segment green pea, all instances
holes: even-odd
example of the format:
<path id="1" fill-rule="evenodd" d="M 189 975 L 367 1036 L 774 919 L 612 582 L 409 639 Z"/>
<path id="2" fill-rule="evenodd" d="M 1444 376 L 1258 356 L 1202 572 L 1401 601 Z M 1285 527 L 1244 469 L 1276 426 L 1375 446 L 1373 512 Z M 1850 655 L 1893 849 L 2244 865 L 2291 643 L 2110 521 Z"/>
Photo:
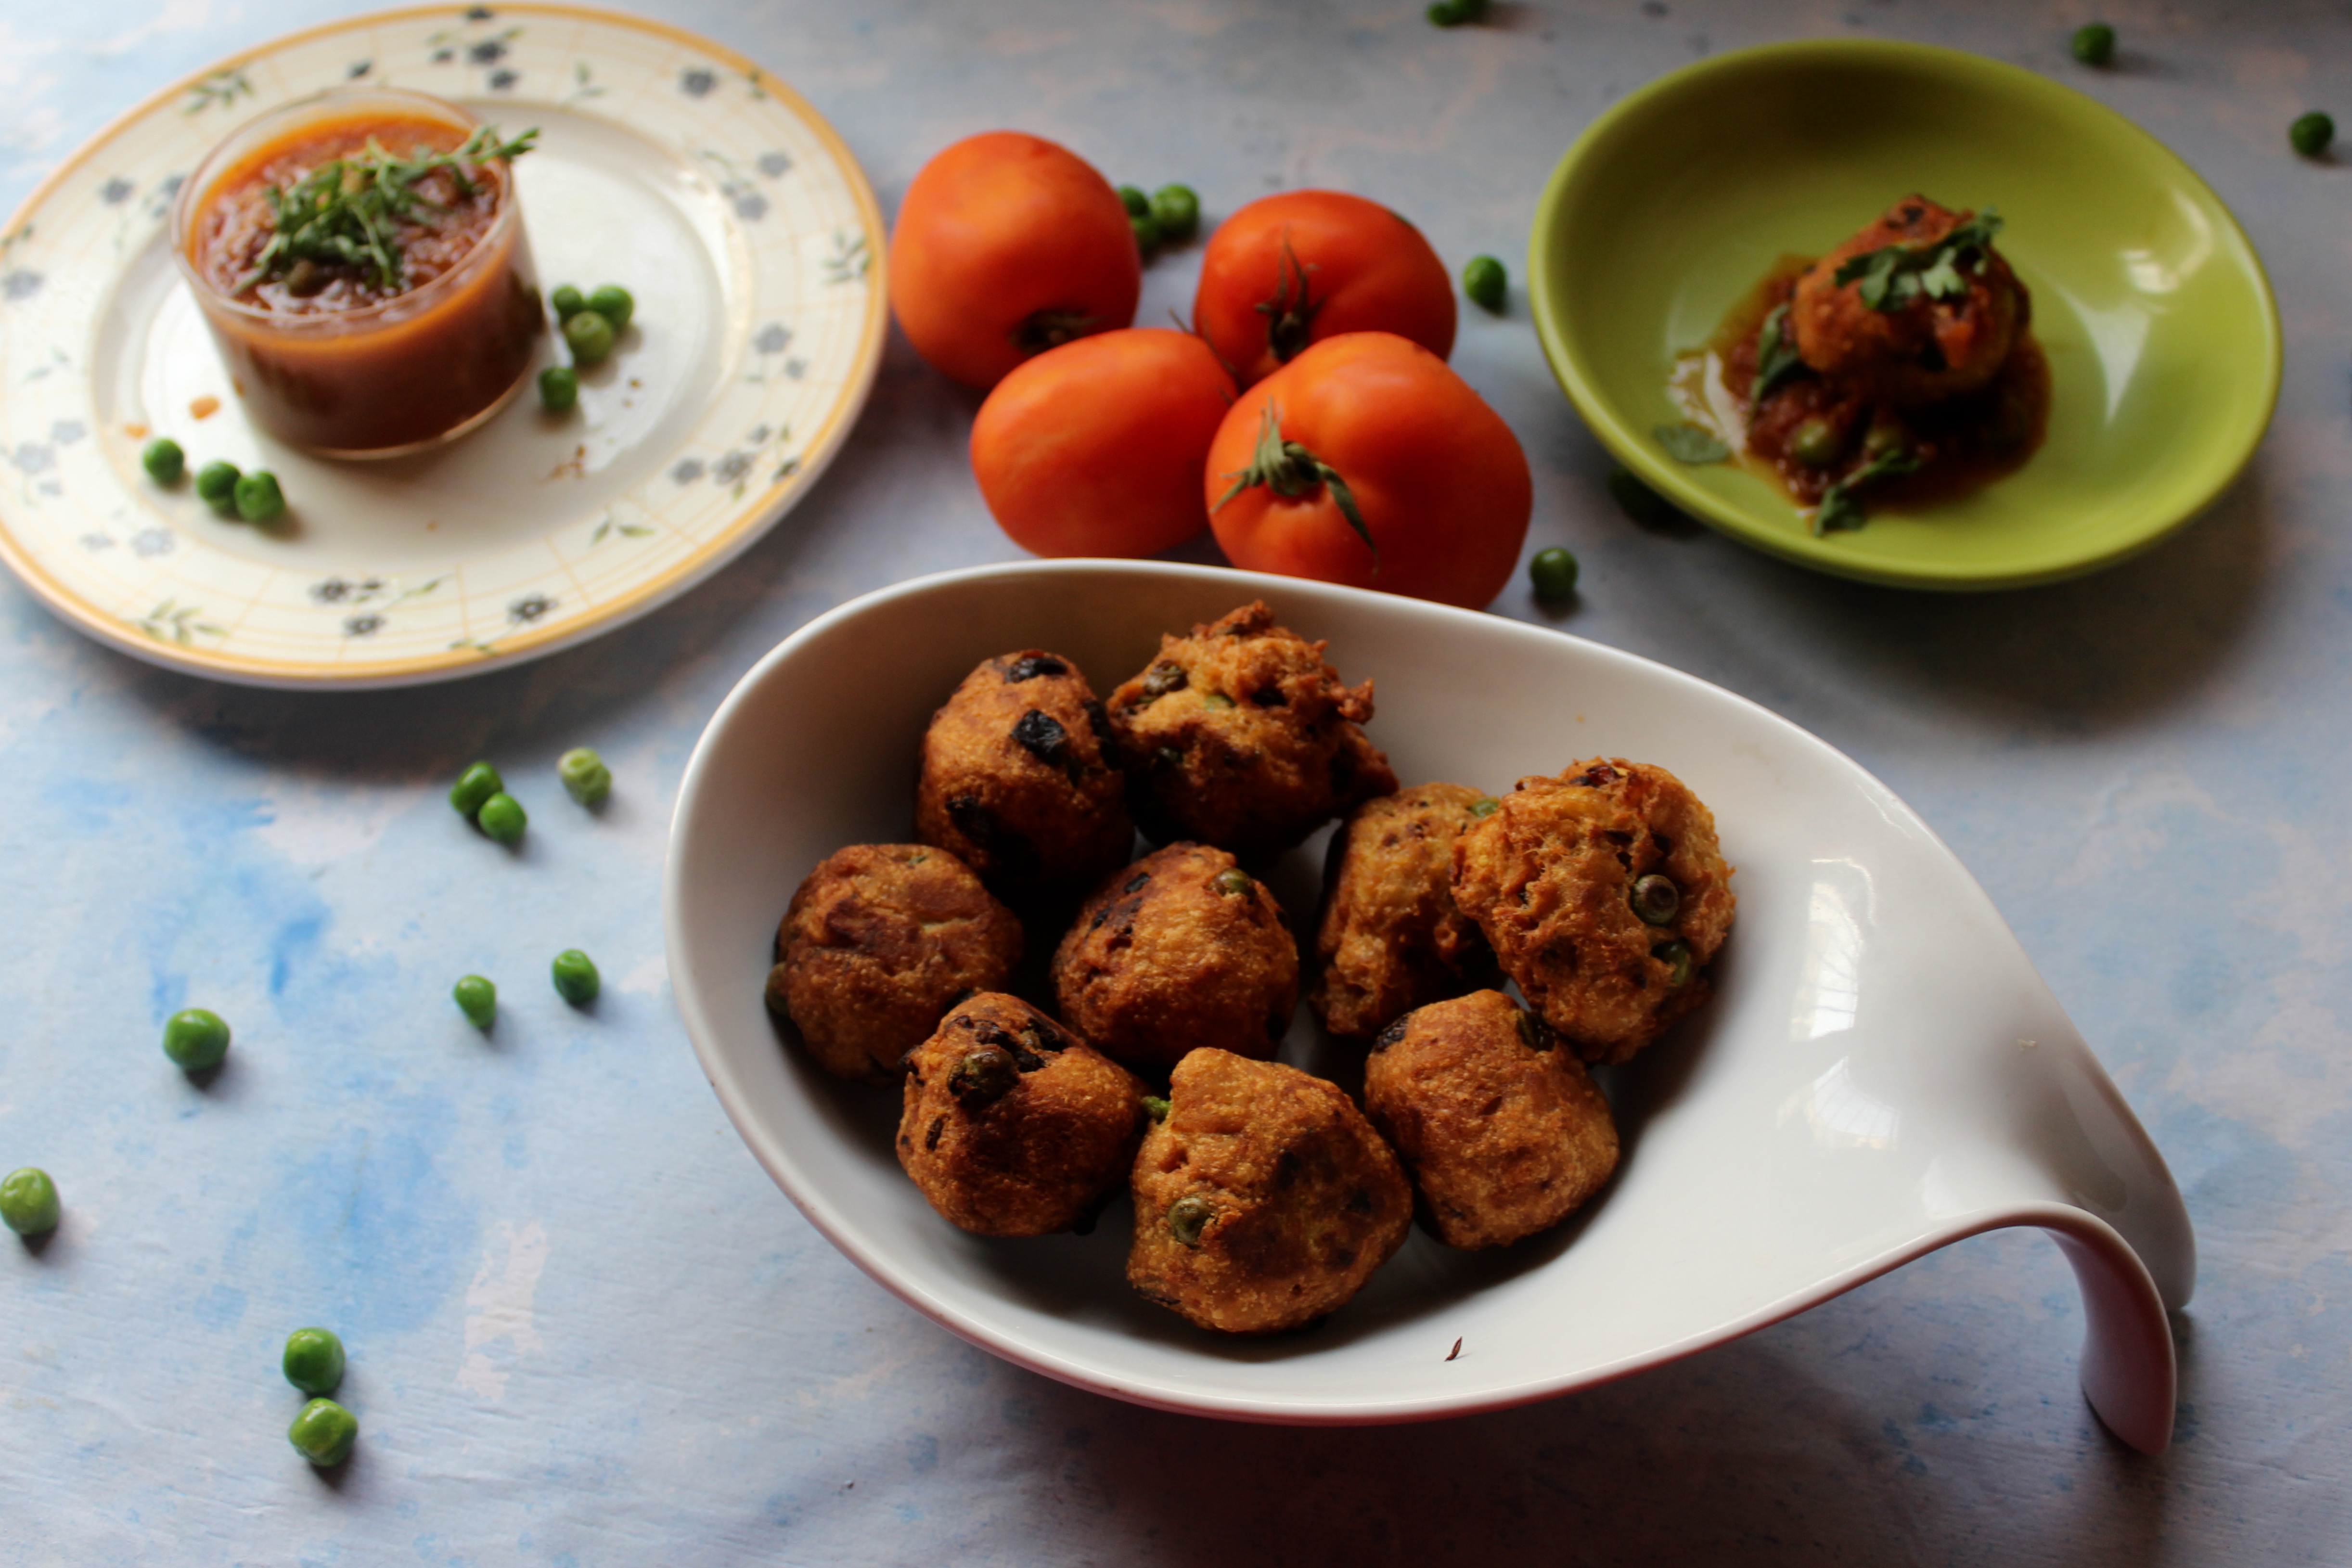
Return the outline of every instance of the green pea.
<path id="1" fill-rule="evenodd" d="M 1212 889 L 1220 895 L 1226 897 L 1246 897 L 1254 892 L 1256 884 L 1248 874 L 1237 868 L 1228 868 L 1218 873 L 1212 880 Z"/>
<path id="2" fill-rule="evenodd" d="M 503 782 L 497 769 L 487 761 L 475 763 L 465 769 L 449 791 L 448 800 L 455 810 L 470 820 L 488 799 L 503 791 Z"/>
<path id="3" fill-rule="evenodd" d="M 779 1018 L 790 1019 L 790 993 L 791 965 L 779 962 L 772 966 L 763 986 L 763 1002 L 770 1012 Z"/>
<path id="4" fill-rule="evenodd" d="M 2326 152 L 2333 141 L 2335 127 L 2331 116 L 2322 111 L 2310 111 L 2296 119 L 2290 127 L 2289 135 L 2291 145 L 2296 153 L 2307 158 L 2315 158 Z"/>
<path id="5" fill-rule="evenodd" d="M 562 334 L 575 364 L 593 365 L 608 357 L 613 350 L 616 335 L 610 321 L 593 310 L 583 310 L 563 322 Z"/>
<path id="6" fill-rule="evenodd" d="M 1149 209 L 1163 240 L 1170 243 L 1181 243 L 1191 240 L 1198 231 L 1200 212 L 1199 197 L 1192 188 L 1181 184 L 1170 184 L 1152 192 Z"/>
<path id="7" fill-rule="evenodd" d="M 1630 905 L 1642 921 L 1654 926 L 1664 926 L 1672 921 L 1679 910 L 1680 889 L 1669 877 L 1653 873 L 1639 878 L 1633 883 L 1629 895 Z"/>
<path id="8" fill-rule="evenodd" d="M 196 475 L 194 487 L 199 498 L 225 515 L 234 512 L 236 491 L 241 471 L 234 465 L 223 460 L 215 460 L 205 466 Z"/>
<path id="9" fill-rule="evenodd" d="M 1174 1202 L 1170 1210 L 1167 1222 L 1171 1237 L 1181 1246 L 1198 1247 L 1202 1233 L 1215 1215 L 1214 1207 L 1205 1199 L 1196 1194 L 1189 1194 Z"/>
<path id="10" fill-rule="evenodd" d="M 285 1376 L 295 1388 L 312 1395 L 331 1395 L 340 1384 L 345 1369 L 345 1351 L 338 1336 L 328 1329 L 310 1327 L 295 1330 L 286 1341 L 280 1363 Z"/>
<path id="11" fill-rule="evenodd" d="M 2072 35 L 2071 48 L 2074 58 L 2082 63 L 2095 67 L 2106 66 L 2111 60 L 2116 48 L 2116 36 L 2114 26 L 2104 23 L 2090 23 L 2080 27 Z"/>
<path id="12" fill-rule="evenodd" d="M 329 1398 L 312 1398 L 295 1417 L 288 1431 L 289 1440 L 313 1466 L 322 1469 L 334 1468 L 348 1458 L 355 1444 L 359 1429 L 356 1418 L 350 1411 Z"/>
<path id="13" fill-rule="evenodd" d="M 1132 219 L 1151 216 L 1152 209 L 1150 197 L 1139 187 L 1123 184 L 1117 187 L 1117 193 L 1129 216 Z"/>
<path id="14" fill-rule="evenodd" d="M 182 447 L 169 437 L 159 437 L 146 445 L 142 455 L 142 463 L 148 475 L 156 484 L 168 488 L 178 484 L 185 473 L 185 458 Z"/>
<path id="15" fill-rule="evenodd" d="M 215 1068 L 224 1059 L 231 1041 L 231 1029 L 220 1016 L 204 1008 L 189 1008 L 174 1013 L 166 1022 L 162 1040 L 163 1052 L 176 1065 L 191 1072 Z"/>
<path id="16" fill-rule="evenodd" d="M 51 1177 L 39 1168 L 26 1167 L 16 1170 L 0 1181 L 0 1221 L 19 1235 L 35 1238 L 53 1231 L 60 1221 L 61 1206 L 58 1191 Z"/>
<path id="17" fill-rule="evenodd" d="M 610 795 L 613 775 L 593 749 L 581 747 L 568 751 L 558 760 L 557 770 L 561 780 L 573 799 L 583 805 L 593 809 L 602 805 Z"/>
<path id="18" fill-rule="evenodd" d="M 1873 424 L 1865 437 L 1863 449 L 1865 458 L 1874 460 L 1889 457 L 1898 457 L 1909 451 L 1911 445 L 1909 434 L 1900 424 L 1888 421 Z"/>
<path id="19" fill-rule="evenodd" d="M 485 976 L 469 974 L 460 978 L 452 988 L 453 999 L 467 1019 L 478 1028 L 486 1030 L 491 1027 L 496 1018 L 497 993 L 495 984 Z"/>
<path id="20" fill-rule="evenodd" d="M 557 286 L 551 294 L 551 302 L 560 322 L 566 322 L 590 306 L 579 289 L 570 284 Z"/>
<path id="21" fill-rule="evenodd" d="M 1680 938 L 1655 944 L 1651 951 L 1651 957 L 1669 965 L 1670 971 L 1668 981 L 1671 987 L 1678 989 L 1687 984 L 1692 980 L 1695 965 L 1695 956 L 1688 943 Z"/>
<path id="22" fill-rule="evenodd" d="M 285 513 L 287 506 L 277 478 L 268 470 L 257 470 L 237 478 L 233 489 L 234 503 L 238 515 L 246 521 L 257 523 L 271 521 Z"/>
<path id="23" fill-rule="evenodd" d="M 551 366 L 541 371 L 537 379 L 542 407 L 546 412 L 558 414 L 569 412 L 575 407 L 578 400 L 579 384 L 577 372 L 570 366 Z"/>
<path id="24" fill-rule="evenodd" d="M 1480 19 L 1486 11 L 1486 0 L 1435 0 L 1426 10 L 1427 18 L 1432 24 L 1443 27 L 1452 27 Z"/>
<path id="25" fill-rule="evenodd" d="M 1535 594 L 1541 600 L 1556 603 L 1566 601 L 1574 595 L 1580 572 L 1579 563 L 1572 552 L 1562 547 L 1551 547 L 1538 552 L 1530 563 L 1529 573 Z"/>
<path id="26" fill-rule="evenodd" d="M 1612 468 L 1606 481 L 1611 496 L 1629 517 L 1646 527 L 1660 528 L 1674 524 L 1681 516 L 1679 510 L 1644 483 L 1629 469 L 1621 465 Z"/>
<path id="27" fill-rule="evenodd" d="M 1490 816 L 1499 808 L 1499 801 L 1492 797 L 1481 797 L 1469 804 L 1467 810 L 1470 816 L 1475 819 L 1483 819 Z"/>
<path id="28" fill-rule="evenodd" d="M 634 297 L 629 290 L 616 284 L 605 284 L 595 289 L 587 298 L 587 308 L 605 319 L 616 336 L 625 331 L 633 318 L 635 306 Z"/>
<path id="29" fill-rule="evenodd" d="M 1472 301 L 1491 313 L 1500 314 L 1506 308 L 1507 290 L 1507 273 L 1503 262 L 1491 256 L 1481 255 L 1474 258 L 1465 266 L 1462 283 L 1465 293 Z"/>
<path id="30" fill-rule="evenodd" d="M 527 826 L 527 814 L 519 801 L 502 791 L 490 795 L 482 805 L 475 819 L 481 831 L 496 842 L 510 846 L 521 840 Z"/>
<path id="31" fill-rule="evenodd" d="M 1171 1100 L 1165 1097 L 1145 1096 L 1141 1101 L 1142 1109 L 1149 1119 L 1155 1123 L 1164 1121 L 1171 1111 Z"/>
<path id="32" fill-rule="evenodd" d="M 1834 426 L 1825 418 L 1812 416 L 1801 422 L 1790 437 L 1788 450 L 1801 463 L 1816 468 L 1829 467 L 1842 453 L 1843 445 Z"/>
<path id="33" fill-rule="evenodd" d="M 950 1073 L 947 1088 L 958 1104 L 978 1109 L 991 1104 L 1011 1091 L 1020 1080 L 1016 1061 L 1009 1052 L 996 1046 L 985 1046 L 965 1054 Z"/>
<path id="34" fill-rule="evenodd" d="M 1231 696 L 1222 692 L 1210 691 L 1203 694 L 1202 701 L 1205 708 L 1212 710 L 1232 710 L 1236 704 Z"/>
<path id="35" fill-rule="evenodd" d="M 575 948 L 558 953 L 551 965 L 551 975 L 554 988 L 566 1002 L 575 1006 L 584 1006 L 595 1000 L 601 989 L 601 979 L 595 964 L 585 953 Z"/>
<path id="36" fill-rule="evenodd" d="M 1150 215 L 1130 217 L 1130 225 L 1139 251 L 1142 256 L 1149 258 L 1160 246 L 1161 239 L 1160 232 L 1156 222 Z"/>

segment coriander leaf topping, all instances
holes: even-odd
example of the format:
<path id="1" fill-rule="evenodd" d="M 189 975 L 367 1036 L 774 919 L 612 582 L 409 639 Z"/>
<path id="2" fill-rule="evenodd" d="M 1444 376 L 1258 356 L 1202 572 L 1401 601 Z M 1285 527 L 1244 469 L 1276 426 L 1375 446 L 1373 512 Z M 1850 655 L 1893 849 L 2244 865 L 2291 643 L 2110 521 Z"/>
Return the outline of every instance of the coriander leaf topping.
<path id="1" fill-rule="evenodd" d="M 1785 303 L 1775 308 L 1766 318 L 1759 332 L 1757 372 L 1750 391 L 1750 404 L 1759 405 L 1768 395 L 1808 371 L 1788 326 L 1789 306 Z"/>
<path id="2" fill-rule="evenodd" d="M 1955 299 L 1966 293 L 1967 283 L 1962 269 L 1979 276 L 1984 269 L 1989 250 L 2003 222 L 1990 207 L 1936 241 L 1916 245 L 1895 245 L 1853 256 L 1840 265 L 1832 279 L 1838 287 L 1859 281 L 1858 295 L 1864 306 L 1887 313 L 1902 310 L 1923 295 L 1933 300 Z"/>
<path id="3" fill-rule="evenodd" d="M 363 152 L 320 164 L 290 187 L 268 186 L 263 194 L 272 212 L 274 233 L 233 291 L 241 295 L 265 280 L 285 280 L 297 293 L 316 292 L 323 284 L 322 268 L 332 265 L 363 268 L 374 288 L 397 290 L 403 277 L 401 254 L 394 242 L 394 226 L 419 212 L 445 210 L 416 188 L 428 175 L 446 170 L 460 195 L 472 196 L 480 187 L 469 171 L 484 163 L 518 157 L 535 146 L 536 127 L 503 142 L 493 126 L 482 126 L 454 151 L 436 152 L 419 145 L 408 158 L 397 157 L 371 136 Z"/>
<path id="4" fill-rule="evenodd" d="M 1723 462 L 1730 457 L 1730 448 L 1712 433 L 1693 422 L 1683 421 L 1654 427 L 1654 436 L 1669 455 L 1683 463 L 1696 466 Z"/>
<path id="5" fill-rule="evenodd" d="M 1817 536 L 1861 528 L 1868 521 L 1859 493 L 1863 488 L 1878 479 L 1908 474 L 1921 468 L 1921 459 L 1909 450 L 1895 450 L 1872 459 L 1828 489 L 1815 510 L 1811 531 Z"/>

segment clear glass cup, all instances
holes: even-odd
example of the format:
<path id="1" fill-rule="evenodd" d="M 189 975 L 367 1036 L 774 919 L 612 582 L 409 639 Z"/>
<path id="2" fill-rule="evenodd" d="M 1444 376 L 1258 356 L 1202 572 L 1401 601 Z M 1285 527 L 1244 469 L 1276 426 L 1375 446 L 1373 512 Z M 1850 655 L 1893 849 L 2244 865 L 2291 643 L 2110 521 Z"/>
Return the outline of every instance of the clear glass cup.
<path id="1" fill-rule="evenodd" d="M 247 411 L 256 425 L 289 444 L 331 458 L 383 458 L 409 454 L 457 438 L 489 419 L 524 384 L 546 326 L 511 169 L 490 164 L 499 177 L 492 219 L 448 269 L 413 289 L 347 310 L 289 311 L 226 291 L 202 261 L 205 220 L 221 199 L 247 187 L 270 161 L 312 137 L 351 132 L 373 121 L 414 136 L 416 121 L 428 121 L 462 142 L 479 123 L 458 106 L 424 94 L 385 88 L 336 89 L 259 116 L 218 144 L 176 193 L 171 226 L 173 258 L 192 290 Z"/>

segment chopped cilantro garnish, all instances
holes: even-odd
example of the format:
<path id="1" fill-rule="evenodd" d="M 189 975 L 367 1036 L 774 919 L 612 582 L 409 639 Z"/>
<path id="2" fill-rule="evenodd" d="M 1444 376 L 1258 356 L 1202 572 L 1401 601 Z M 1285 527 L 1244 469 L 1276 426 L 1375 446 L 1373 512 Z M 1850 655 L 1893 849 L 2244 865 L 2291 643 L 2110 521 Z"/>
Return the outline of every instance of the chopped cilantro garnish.
<path id="1" fill-rule="evenodd" d="M 1878 479 L 1908 474 L 1921 468 L 1921 459 L 1908 450 L 1891 451 L 1870 460 L 1829 488 L 1823 494 L 1812 519 L 1811 531 L 1816 536 L 1862 528 L 1867 520 L 1859 494 L 1863 488 Z"/>
<path id="2" fill-rule="evenodd" d="M 1859 280 L 1858 295 L 1867 308 L 1890 312 L 1904 309 L 1922 295 L 1934 300 L 1953 299 L 1966 293 L 1964 271 L 1981 274 L 1991 242 L 2003 225 L 1996 212 L 1989 208 L 1936 241 L 1919 245 L 1894 245 L 1852 257 L 1840 266 L 1832 279 L 1839 287 Z"/>
<path id="3" fill-rule="evenodd" d="M 1690 421 L 1655 426 L 1653 436 L 1669 455 L 1680 462 L 1689 465 L 1699 466 L 1723 462 L 1730 457 L 1730 447 L 1711 432 Z"/>
<path id="4" fill-rule="evenodd" d="M 1765 319 L 1759 337 L 1757 371 L 1750 393 L 1750 404 L 1759 405 L 1768 395 L 1807 371 L 1788 325 L 1789 307 L 1785 302 L 1773 310 Z"/>

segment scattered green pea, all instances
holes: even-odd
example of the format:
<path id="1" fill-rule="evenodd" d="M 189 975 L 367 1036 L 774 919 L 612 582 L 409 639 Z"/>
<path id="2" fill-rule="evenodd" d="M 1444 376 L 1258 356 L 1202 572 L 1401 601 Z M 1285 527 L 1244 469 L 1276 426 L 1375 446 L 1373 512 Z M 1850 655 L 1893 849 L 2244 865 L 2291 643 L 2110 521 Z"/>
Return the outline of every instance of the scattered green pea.
<path id="1" fill-rule="evenodd" d="M 225 515 L 234 511 L 236 489 L 241 474 L 236 466 L 224 460 L 216 460 L 205 465 L 196 475 L 194 487 L 199 498 Z"/>
<path id="2" fill-rule="evenodd" d="M 2289 139 L 2294 152 L 2307 158 L 2315 158 L 2326 152 L 2333 141 L 2335 131 L 2333 120 L 2327 113 L 2315 110 L 2305 114 L 2294 121 L 2289 130 Z"/>
<path id="3" fill-rule="evenodd" d="M 1237 868 L 1230 868 L 1218 873 L 1212 880 L 1212 889 L 1220 895 L 1226 897 L 1247 897 L 1254 892 L 1255 885 L 1249 874 Z"/>
<path id="4" fill-rule="evenodd" d="M 492 1026 L 496 1017 L 497 994 L 495 984 L 485 976 L 469 974 L 460 978 L 453 987 L 452 995 L 456 1004 L 468 1021 L 478 1028 L 486 1030 Z"/>
<path id="5" fill-rule="evenodd" d="M 1911 441 L 1909 433 L 1899 424 L 1890 421 L 1873 424 L 1865 437 L 1864 446 L 1864 456 L 1869 459 L 1901 456 L 1910 450 Z"/>
<path id="6" fill-rule="evenodd" d="M 2103 67 L 2110 63 L 2115 52 L 2116 35 L 2114 26 L 2104 23 L 2090 23 L 2080 27 L 2072 35 L 2071 50 L 2074 58 L 2086 65 Z"/>
<path id="7" fill-rule="evenodd" d="M 1465 266 L 1462 283 L 1465 293 L 1472 301 L 1491 313 L 1500 314 L 1506 308 L 1507 293 L 1507 273 L 1503 262 L 1491 256 L 1482 255 L 1474 258 Z"/>
<path id="8" fill-rule="evenodd" d="M 763 1001 L 770 1012 L 779 1018 L 789 1019 L 791 1016 L 790 998 L 791 965 L 780 963 L 772 966 L 763 986 Z"/>
<path id="9" fill-rule="evenodd" d="M 1667 876 L 1653 873 L 1636 879 L 1630 890 L 1629 900 L 1633 910 L 1643 922 L 1654 926 L 1664 926 L 1672 921 L 1679 910 L 1680 892 L 1678 886 Z"/>
<path id="10" fill-rule="evenodd" d="M 563 785 L 576 802 L 592 809 L 602 805 L 609 796 L 613 781 L 610 770 L 593 749 L 582 747 L 568 751 L 558 760 L 557 770 Z"/>
<path id="11" fill-rule="evenodd" d="M 608 357 L 613 350 L 616 335 L 610 321 L 595 311 L 584 310 L 563 322 L 562 334 L 576 364 L 594 364 Z"/>
<path id="12" fill-rule="evenodd" d="M 1167 1222 L 1171 1237 L 1179 1244 L 1190 1247 L 1198 1247 L 1202 1230 L 1214 1216 L 1215 1211 L 1208 1200 L 1197 1194 L 1189 1194 L 1179 1199 L 1171 1206 Z"/>
<path id="13" fill-rule="evenodd" d="M 589 307 L 586 300 L 580 289 L 570 284 L 557 286 L 551 292 L 550 300 L 560 322 L 568 322 L 572 318 Z"/>
<path id="14" fill-rule="evenodd" d="M 1427 7 L 1426 15 L 1429 21 L 1441 27 L 1451 27 L 1483 19 L 1487 8 L 1486 0 L 1437 0 Z"/>
<path id="15" fill-rule="evenodd" d="M 462 816 L 471 820 L 489 798 L 503 792 L 503 781 L 495 766 L 485 761 L 475 763 L 465 769 L 448 792 L 449 804 Z"/>
<path id="16" fill-rule="evenodd" d="M 167 437 L 159 437 L 146 445 L 142 455 L 142 464 L 149 476 L 157 485 L 168 488 L 178 484 L 185 473 L 185 455 L 179 444 Z"/>
<path id="17" fill-rule="evenodd" d="M 268 470 L 256 470 L 237 478 L 233 489 L 234 503 L 238 515 L 246 521 L 258 523 L 274 520 L 285 512 L 287 505 L 277 478 Z"/>
<path id="18" fill-rule="evenodd" d="M 356 1417 L 347 1409 L 330 1399 L 320 1397 L 310 1400 L 295 1417 L 288 1431 L 289 1441 L 314 1467 L 324 1469 L 338 1466 L 349 1458 L 359 1432 Z"/>
<path id="19" fill-rule="evenodd" d="M 1835 427 L 1828 419 L 1813 416 L 1801 422 L 1790 437 L 1789 450 L 1800 462 L 1813 468 L 1825 468 L 1835 462 L 1843 450 L 1843 443 Z"/>
<path id="20" fill-rule="evenodd" d="M 331 1395 L 338 1386 L 344 1373 L 346 1358 L 343 1345 L 336 1334 L 323 1328 L 309 1327 L 296 1330 L 287 1338 L 281 1359 L 282 1373 L 295 1388 L 312 1395 Z"/>
<path id="21" fill-rule="evenodd" d="M 1141 1101 L 1142 1109 L 1149 1119 L 1155 1123 L 1164 1121 L 1169 1114 L 1171 1107 L 1171 1101 L 1165 1097 L 1145 1096 Z"/>
<path id="22" fill-rule="evenodd" d="M 176 1065 L 191 1072 L 215 1068 L 224 1059 L 231 1041 L 231 1029 L 218 1015 L 203 1008 L 187 1008 L 175 1013 L 166 1021 L 162 1041 L 164 1053 Z"/>
<path id="23" fill-rule="evenodd" d="M 1612 497 L 1627 515 L 1636 521 L 1649 527 L 1665 527 L 1676 521 L 1681 515 L 1677 508 L 1646 485 L 1629 469 L 1621 465 L 1612 469 L 1607 479 L 1607 487 Z"/>
<path id="24" fill-rule="evenodd" d="M 607 284 L 597 287 L 587 298 L 587 309 L 604 317 L 609 323 L 616 335 L 625 331 L 634 317 L 635 299 L 629 290 L 616 284 Z"/>
<path id="25" fill-rule="evenodd" d="M 1192 188 L 1181 184 L 1170 184 L 1152 192 L 1149 209 L 1162 239 L 1169 243 L 1183 243 L 1192 238 L 1198 231 L 1200 212 L 1199 197 Z"/>
<path id="26" fill-rule="evenodd" d="M 53 1231 L 60 1221 L 61 1206 L 57 1188 L 49 1174 L 37 1167 L 18 1168 L 0 1181 L 0 1221 L 19 1235 L 35 1238 Z"/>
<path id="27" fill-rule="evenodd" d="M 1548 602 L 1564 602 L 1574 595 L 1579 574 L 1579 563 L 1573 553 L 1563 547 L 1555 546 L 1538 552 L 1530 563 L 1529 573 L 1536 596 Z M 1486 809 L 1494 808 L 1489 802 Z"/>
<path id="28" fill-rule="evenodd" d="M 1668 984 L 1678 989 L 1690 983 L 1695 969 L 1695 954 L 1687 942 L 1680 938 L 1655 944 L 1651 951 L 1652 957 L 1668 964 L 1670 968 Z"/>
<path id="29" fill-rule="evenodd" d="M 569 366 L 551 366 L 541 371 L 538 378 L 538 385 L 543 410 L 559 415 L 575 408 L 578 400 L 579 385 L 577 371 Z"/>
<path id="30" fill-rule="evenodd" d="M 1161 236 L 1155 220 L 1148 214 L 1130 217 L 1130 226 L 1139 253 L 1148 258 L 1160 245 Z"/>
<path id="31" fill-rule="evenodd" d="M 483 802 L 476 818 L 478 826 L 487 837 L 503 845 L 512 845 L 521 840 L 527 826 L 528 817 L 520 803 L 509 795 L 501 791 L 492 795 Z"/>
<path id="32" fill-rule="evenodd" d="M 1123 184 L 1117 187 L 1117 193 L 1130 219 L 1151 216 L 1151 205 L 1150 197 L 1139 187 Z"/>
<path id="33" fill-rule="evenodd" d="M 1481 797 L 1471 802 L 1466 809 L 1472 818 L 1481 820 L 1490 816 L 1499 808 L 1499 801 L 1492 797 Z"/>
<path id="34" fill-rule="evenodd" d="M 601 978 L 593 962 L 581 950 L 570 949 L 558 954 L 551 963 L 552 982 L 557 992 L 566 1002 L 575 1006 L 583 1006 L 594 1001 L 601 990 Z"/>

